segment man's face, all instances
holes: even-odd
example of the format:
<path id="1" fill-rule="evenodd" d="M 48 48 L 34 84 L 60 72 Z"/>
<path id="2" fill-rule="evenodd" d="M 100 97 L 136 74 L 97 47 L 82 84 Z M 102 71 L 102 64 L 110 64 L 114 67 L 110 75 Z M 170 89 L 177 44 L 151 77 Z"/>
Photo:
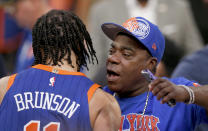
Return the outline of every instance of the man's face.
<path id="1" fill-rule="evenodd" d="M 32 28 L 33 22 L 34 22 L 35 12 L 37 12 L 37 10 L 34 6 L 31 0 L 22 0 L 24 1 L 17 2 L 16 8 L 15 17 L 18 22 L 19 25 L 23 27 L 30 28 L 28 29 Z"/>
<path id="2" fill-rule="evenodd" d="M 147 88 L 142 86 L 145 82 L 145 78 L 141 76 L 141 73 L 140 73 L 142 69 L 147 69 L 148 64 L 151 57 L 148 52 L 143 46 L 143 45 L 139 43 L 130 37 L 125 35 L 118 35 L 115 40 L 112 44 L 111 47 L 107 61 L 107 75 L 108 85 L 110 89 L 111 90 L 118 93 L 119 94 L 131 94 L 140 88 Z"/>

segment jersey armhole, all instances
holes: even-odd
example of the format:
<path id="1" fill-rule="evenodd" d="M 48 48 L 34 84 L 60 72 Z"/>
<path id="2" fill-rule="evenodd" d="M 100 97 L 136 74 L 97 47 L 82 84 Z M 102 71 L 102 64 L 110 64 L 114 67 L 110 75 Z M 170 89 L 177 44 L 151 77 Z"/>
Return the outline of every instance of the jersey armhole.
<path id="1" fill-rule="evenodd" d="M 88 103 L 89 103 L 93 95 L 97 88 L 101 87 L 101 86 L 97 84 L 93 84 L 89 89 L 87 93 L 88 99 Z"/>
<path id="2" fill-rule="evenodd" d="M 8 91 L 14 82 L 16 75 L 15 73 L 14 75 L 10 76 L 9 81 L 8 79 L 7 91 Z"/>

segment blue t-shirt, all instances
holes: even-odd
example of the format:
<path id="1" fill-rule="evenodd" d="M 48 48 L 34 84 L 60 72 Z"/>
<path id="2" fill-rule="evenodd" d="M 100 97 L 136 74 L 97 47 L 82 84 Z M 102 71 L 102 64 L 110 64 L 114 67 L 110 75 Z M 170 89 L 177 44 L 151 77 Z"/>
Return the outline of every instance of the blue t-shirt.
<path id="1" fill-rule="evenodd" d="M 195 129 L 196 125 L 200 125 L 199 124 L 204 122 L 208 123 L 208 120 L 206 114 L 206 110 L 203 108 L 194 104 L 187 105 L 187 104 L 177 102 L 175 107 L 170 107 L 166 104 L 160 104 L 160 100 L 159 102 L 156 97 L 150 92 L 147 107 L 144 116 L 142 116 L 147 96 L 147 92 L 144 93 L 138 96 L 127 98 L 120 98 L 116 96 L 115 97 L 117 100 L 120 106 L 122 112 L 122 116 L 121 125 L 119 130 L 125 130 L 134 131 L 139 130 L 170 131 L 190 131 Z M 193 86 L 193 82 L 186 80 L 188 79 L 180 78 L 177 78 L 169 80 L 178 85 L 182 85 Z M 104 90 L 112 94 L 114 92 L 111 92 L 107 86 L 103 88 L 105 89 Z"/>

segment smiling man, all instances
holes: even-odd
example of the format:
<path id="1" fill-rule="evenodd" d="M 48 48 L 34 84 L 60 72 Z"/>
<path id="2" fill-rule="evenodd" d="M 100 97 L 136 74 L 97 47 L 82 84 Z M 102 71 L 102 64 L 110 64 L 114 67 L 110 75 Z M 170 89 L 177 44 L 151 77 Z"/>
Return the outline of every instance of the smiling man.
<path id="1" fill-rule="evenodd" d="M 141 70 L 147 69 L 154 73 L 158 64 L 162 58 L 165 47 L 165 43 L 164 38 L 158 27 L 142 17 L 128 19 L 122 26 L 112 23 L 106 23 L 102 25 L 103 32 L 112 40 L 113 40 L 107 61 L 107 74 L 108 86 L 104 88 L 104 90 L 114 95 L 120 106 L 122 113 L 121 125 L 119 130 L 132 130 L 130 131 L 139 130 L 171 131 L 182 130 L 192 130 L 199 124 L 204 122 L 208 123 L 208 120 L 206 114 L 208 107 L 207 98 L 208 100 L 208 90 L 205 88 L 187 87 L 195 84 L 183 78 L 171 79 L 172 82 L 166 79 L 159 78 L 150 83 L 141 74 Z M 173 99 L 177 102 L 174 108 L 167 105 L 166 103 L 172 99 Z"/>

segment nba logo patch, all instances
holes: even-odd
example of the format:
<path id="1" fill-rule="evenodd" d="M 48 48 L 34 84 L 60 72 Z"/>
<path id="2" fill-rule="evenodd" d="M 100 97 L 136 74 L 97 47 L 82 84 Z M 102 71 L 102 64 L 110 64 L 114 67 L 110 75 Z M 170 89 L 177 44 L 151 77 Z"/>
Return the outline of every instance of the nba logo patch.
<path id="1" fill-rule="evenodd" d="M 49 81 L 50 82 L 49 85 L 50 86 L 54 87 L 55 79 L 55 77 L 51 77 Z"/>

